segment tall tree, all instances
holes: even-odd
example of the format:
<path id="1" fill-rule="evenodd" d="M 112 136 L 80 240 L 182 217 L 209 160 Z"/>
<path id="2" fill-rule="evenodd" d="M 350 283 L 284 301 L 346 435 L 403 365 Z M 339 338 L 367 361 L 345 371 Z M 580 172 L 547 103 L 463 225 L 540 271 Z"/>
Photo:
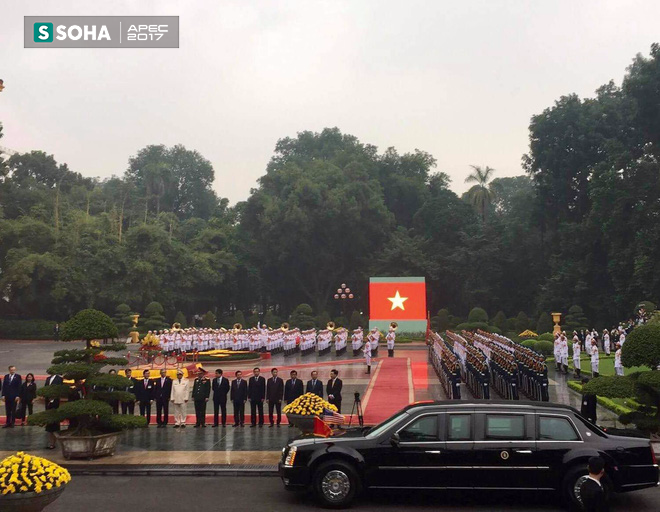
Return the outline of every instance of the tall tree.
<path id="1" fill-rule="evenodd" d="M 468 200 L 478 211 L 483 222 L 486 220 L 486 213 L 493 200 L 493 192 L 489 189 L 488 184 L 495 170 L 488 166 L 484 167 L 471 165 L 472 171 L 465 180 L 465 183 L 476 183 L 464 194 Z"/>

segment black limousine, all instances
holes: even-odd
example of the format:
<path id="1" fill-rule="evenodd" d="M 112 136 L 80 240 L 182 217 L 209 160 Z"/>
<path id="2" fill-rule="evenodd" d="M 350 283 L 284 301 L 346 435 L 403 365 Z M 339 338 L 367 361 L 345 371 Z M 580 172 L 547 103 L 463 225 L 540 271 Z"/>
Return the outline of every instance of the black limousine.
<path id="1" fill-rule="evenodd" d="M 375 489 L 556 490 L 574 505 L 580 503 L 579 489 L 586 476 L 587 459 L 598 454 L 606 460 L 607 485 L 615 492 L 626 492 L 658 485 L 658 464 L 648 439 L 610 435 L 584 418 L 572 407 L 550 403 L 498 401 L 419 402 L 408 406 L 377 426 L 348 429 L 331 438 L 300 437 L 289 442 L 283 451 L 279 472 L 286 489 L 312 489 L 322 505 L 332 508 L 346 507 L 363 488 Z"/>

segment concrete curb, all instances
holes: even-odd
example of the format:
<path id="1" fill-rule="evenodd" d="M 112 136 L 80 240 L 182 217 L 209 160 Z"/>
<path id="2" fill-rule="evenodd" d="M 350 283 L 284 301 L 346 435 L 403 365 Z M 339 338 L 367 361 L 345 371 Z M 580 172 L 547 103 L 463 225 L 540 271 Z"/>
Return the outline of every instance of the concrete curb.
<path id="1" fill-rule="evenodd" d="M 261 465 L 181 465 L 177 464 L 169 465 L 121 465 L 101 464 L 81 465 L 75 464 L 71 465 L 63 464 L 72 476 L 203 476 L 250 477 L 278 477 L 277 466 Z"/>

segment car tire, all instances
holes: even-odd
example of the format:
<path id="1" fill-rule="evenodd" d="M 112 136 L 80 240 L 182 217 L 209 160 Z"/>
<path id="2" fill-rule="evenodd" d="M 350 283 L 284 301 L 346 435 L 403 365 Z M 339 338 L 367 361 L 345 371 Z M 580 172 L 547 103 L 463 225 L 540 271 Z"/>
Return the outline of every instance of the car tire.
<path id="1" fill-rule="evenodd" d="M 357 494 L 360 484 L 359 477 L 354 467 L 350 463 L 340 460 L 333 460 L 322 463 L 314 472 L 312 488 L 321 505 L 326 508 L 345 508 L 349 506 Z"/>
<path id="2" fill-rule="evenodd" d="M 570 510 L 583 510 L 582 503 L 579 497 L 579 487 L 589 474 L 585 464 L 569 470 L 563 480 L 562 487 L 562 496 L 566 503 L 570 508 Z"/>

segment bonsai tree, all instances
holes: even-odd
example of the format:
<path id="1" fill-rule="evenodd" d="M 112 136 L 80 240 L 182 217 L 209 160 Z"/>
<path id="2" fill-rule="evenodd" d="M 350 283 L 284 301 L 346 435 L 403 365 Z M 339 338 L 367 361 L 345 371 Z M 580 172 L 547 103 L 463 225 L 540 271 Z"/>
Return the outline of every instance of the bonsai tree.
<path id="1" fill-rule="evenodd" d="M 589 327 L 589 322 L 587 318 L 584 314 L 583 310 L 579 305 L 574 305 L 569 308 L 568 312 L 565 316 L 564 321 L 564 325 L 563 329 L 567 331 L 586 329 Z"/>
<path id="2" fill-rule="evenodd" d="M 127 335 L 132 325 L 131 316 L 131 311 L 130 307 L 126 304 L 122 303 L 117 306 L 115 311 L 114 320 L 115 325 L 117 328 L 120 335 Z"/>
<path id="3" fill-rule="evenodd" d="M 158 302 L 155 301 L 148 304 L 145 309 L 145 317 L 144 328 L 148 331 L 155 331 L 164 329 L 166 324 L 164 323 L 165 318 L 163 314 L 164 311 L 162 305 Z"/>
<path id="4" fill-rule="evenodd" d="M 487 323 L 489 319 L 487 312 L 482 308 L 478 307 L 474 307 L 468 314 L 468 323 L 474 323 L 478 322 Z"/>
<path id="5" fill-rule="evenodd" d="M 209 311 L 203 316 L 202 321 L 202 327 L 207 328 L 215 328 L 216 324 L 216 316 L 210 311 Z"/>
<path id="6" fill-rule="evenodd" d="M 310 329 L 315 327 L 315 322 L 313 316 L 312 317 L 313 312 L 311 306 L 304 303 L 297 306 L 292 313 L 289 319 L 290 324 L 294 327 L 298 327 L 302 330 Z"/>
<path id="7" fill-rule="evenodd" d="M 173 324 L 174 323 L 179 323 L 181 328 L 187 328 L 187 321 L 185 316 L 183 312 L 179 311 L 175 315 Z"/>
<path id="8" fill-rule="evenodd" d="M 633 423 L 641 430 L 657 435 L 660 431 L 660 371 L 656 370 L 660 362 L 660 324 L 646 324 L 637 327 L 631 332 L 622 348 L 622 362 L 625 367 L 638 366 L 647 366 L 652 370 L 639 372 L 627 376 L 603 377 L 595 378 L 583 387 L 583 391 L 611 398 L 633 398 L 642 405 L 638 410 L 628 414 L 621 415 L 620 420 L 624 424 Z"/>
<path id="9" fill-rule="evenodd" d="M 100 311 L 88 309 L 78 313 L 67 322 L 61 338 L 66 341 L 83 339 L 86 343 L 86 349 L 62 350 L 55 352 L 51 367 L 46 372 L 51 375 L 59 374 L 66 380 L 74 381 L 74 387 L 67 384 L 46 386 L 39 389 L 37 393 L 47 399 L 68 398 L 59 408 L 47 410 L 33 414 L 27 419 L 30 425 L 44 425 L 69 420 L 69 428 L 60 435 L 93 435 L 120 431 L 124 429 L 146 425 L 146 419 L 138 416 L 114 415 L 108 402 L 115 400 L 129 401 L 134 399 L 134 395 L 124 391 L 109 391 L 109 389 L 124 389 L 130 385 L 130 379 L 101 372 L 106 365 L 125 366 L 128 361 L 123 357 L 107 357 L 103 352 L 114 352 L 124 350 L 126 345 L 118 343 L 106 346 L 102 349 L 91 346 L 91 340 L 98 338 L 113 338 L 117 336 L 117 328 L 109 317 Z"/>

